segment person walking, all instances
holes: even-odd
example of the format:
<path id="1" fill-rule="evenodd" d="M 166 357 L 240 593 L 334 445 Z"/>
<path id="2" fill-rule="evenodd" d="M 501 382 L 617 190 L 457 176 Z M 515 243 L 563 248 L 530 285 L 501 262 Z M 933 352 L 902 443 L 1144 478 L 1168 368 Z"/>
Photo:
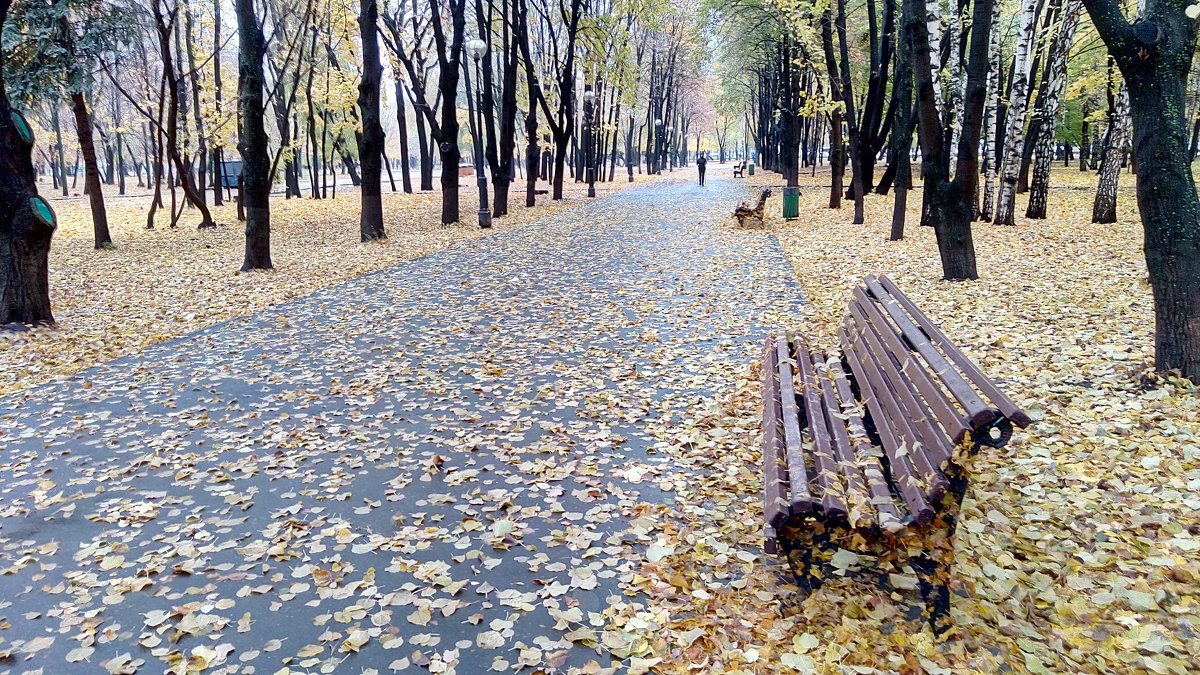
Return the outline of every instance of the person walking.
<path id="1" fill-rule="evenodd" d="M 705 181 L 705 175 L 707 160 L 706 153 L 700 153 L 696 161 L 699 174 L 699 185 L 704 187 Z"/>

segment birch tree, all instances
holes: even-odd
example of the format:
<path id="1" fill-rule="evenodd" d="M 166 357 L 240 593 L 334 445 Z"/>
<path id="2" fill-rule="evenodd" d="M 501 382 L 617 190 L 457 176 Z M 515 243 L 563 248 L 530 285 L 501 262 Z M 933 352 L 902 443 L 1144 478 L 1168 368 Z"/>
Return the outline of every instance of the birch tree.
<path id="1" fill-rule="evenodd" d="M 999 120 L 999 101 L 1001 85 L 1000 79 L 1001 47 L 999 29 L 999 12 L 994 12 L 992 16 L 989 50 L 989 62 L 995 66 L 989 69 L 987 80 L 986 106 L 987 110 L 985 121 L 983 155 L 983 169 L 984 181 L 979 219 L 983 221 L 990 221 L 994 214 L 994 197 L 998 166 L 997 158 L 1000 127 Z"/>
<path id="2" fill-rule="evenodd" d="M 951 180 L 948 154 L 944 149 L 948 132 L 940 116 L 933 81 L 932 54 L 937 50 L 931 45 L 928 24 L 918 18 L 925 4 L 920 0 L 905 0 L 905 22 L 911 31 L 918 99 L 919 137 L 925 161 L 924 203 L 929 219 L 935 230 L 944 278 L 950 280 L 978 278 L 971 226 L 974 215 L 979 173 L 978 156 L 985 100 L 992 13 L 996 10 L 993 0 L 975 0 L 972 12 L 972 26 L 962 132 L 960 136 L 956 172 Z"/>
<path id="3" fill-rule="evenodd" d="M 1034 165 L 1026 218 L 1044 219 L 1046 215 L 1050 170 L 1054 152 L 1053 139 L 1067 73 L 1067 62 L 1082 7 L 1081 0 L 1067 0 L 1057 32 L 1052 42 L 1045 74 L 1046 81 L 1042 105 L 1037 112 L 1041 122 L 1037 127 L 1037 136 L 1034 147 Z"/>
<path id="4" fill-rule="evenodd" d="M 1015 197 L 1021 158 L 1022 146 L 1019 141 L 1025 126 L 1029 86 L 1030 60 L 1036 30 L 1037 0 L 1022 0 L 1020 26 L 1014 60 L 1013 77 L 1010 88 L 1010 95 L 1000 165 L 1000 179 L 994 223 L 1001 225 L 1014 225 Z"/>
<path id="5" fill-rule="evenodd" d="M 1097 191 L 1093 206 L 1092 222 L 1104 224 L 1117 222 L 1117 190 L 1122 158 L 1128 136 L 1129 96 L 1126 84 L 1122 82 L 1116 99 L 1114 116 L 1105 134 L 1103 157 L 1100 170 Z"/>

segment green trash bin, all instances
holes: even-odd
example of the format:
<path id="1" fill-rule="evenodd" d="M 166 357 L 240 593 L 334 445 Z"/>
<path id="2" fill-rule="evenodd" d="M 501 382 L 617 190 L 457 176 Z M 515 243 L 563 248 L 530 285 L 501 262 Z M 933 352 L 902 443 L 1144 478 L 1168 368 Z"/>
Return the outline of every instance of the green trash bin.
<path id="1" fill-rule="evenodd" d="M 753 163 L 749 163 L 748 166 L 748 174 L 749 176 L 753 176 L 755 172 L 755 164 Z"/>
<path id="2" fill-rule="evenodd" d="M 799 187 L 783 187 L 782 204 L 782 216 L 786 219 L 793 219 L 798 218 L 799 212 L 799 200 L 800 192 Z"/>

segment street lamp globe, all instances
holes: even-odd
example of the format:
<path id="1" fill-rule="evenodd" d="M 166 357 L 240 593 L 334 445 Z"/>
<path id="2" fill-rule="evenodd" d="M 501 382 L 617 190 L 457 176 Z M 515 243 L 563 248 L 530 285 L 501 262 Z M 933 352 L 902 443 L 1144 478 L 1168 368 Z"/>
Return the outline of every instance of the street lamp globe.
<path id="1" fill-rule="evenodd" d="M 596 95 L 594 90 L 590 89 L 586 89 L 583 94 L 583 98 L 589 103 L 595 102 Z"/>
<path id="2" fill-rule="evenodd" d="M 662 122 L 661 118 L 656 118 L 655 121 L 655 126 L 661 127 L 662 126 Z"/>
<path id="3" fill-rule="evenodd" d="M 486 50 L 486 44 L 480 39 L 477 38 L 466 41 L 465 48 L 469 57 L 477 61 L 483 56 Z"/>

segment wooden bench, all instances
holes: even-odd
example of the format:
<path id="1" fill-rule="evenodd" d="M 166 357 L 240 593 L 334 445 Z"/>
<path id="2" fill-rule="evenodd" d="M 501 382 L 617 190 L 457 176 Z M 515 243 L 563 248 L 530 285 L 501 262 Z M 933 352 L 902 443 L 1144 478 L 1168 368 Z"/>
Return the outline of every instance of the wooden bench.
<path id="1" fill-rule="evenodd" d="M 887 278 L 869 276 L 855 290 L 838 336 L 842 355 L 826 355 L 795 334 L 774 334 L 767 337 L 761 368 L 763 387 L 763 449 L 765 532 L 767 552 L 784 551 L 803 589 L 811 591 L 832 573 L 844 574 L 854 556 L 836 555 L 842 548 L 901 576 L 881 576 L 881 580 L 910 579 L 905 564 L 913 569 L 930 623 L 938 633 L 950 606 L 948 585 L 955 523 L 968 481 L 969 458 L 982 446 L 1003 447 L 1012 435 L 1014 425 L 1025 427 L 1032 421 Z"/>
<path id="2" fill-rule="evenodd" d="M 732 214 L 737 218 L 740 227 L 764 227 L 763 216 L 766 200 L 772 193 L 769 188 L 762 188 L 756 207 L 751 208 L 745 201 L 737 206 Z"/>
<path id="3" fill-rule="evenodd" d="M 745 177 L 746 164 L 744 161 L 734 165 L 733 170 L 733 177 Z"/>

